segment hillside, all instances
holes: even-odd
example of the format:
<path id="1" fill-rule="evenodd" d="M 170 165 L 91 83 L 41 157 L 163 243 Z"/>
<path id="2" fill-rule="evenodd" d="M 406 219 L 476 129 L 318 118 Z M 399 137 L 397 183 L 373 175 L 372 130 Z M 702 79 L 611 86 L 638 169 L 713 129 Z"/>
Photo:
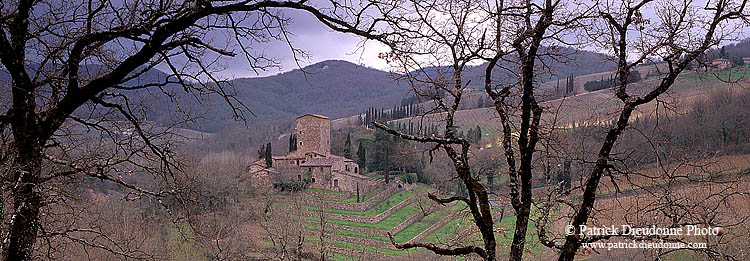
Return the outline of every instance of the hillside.
<path id="1" fill-rule="evenodd" d="M 568 127 L 572 124 L 597 124 L 603 120 L 612 120 L 621 104 L 610 89 L 588 92 L 582 90 L 582 86 L 585 81 L 597 79 L 603 75 L 608 75 L 612 72 L 603 72 L 580 76 L 575 79 L 577 94 L 569 97 L 546 100 L 540 105 L 549 109 L 553 108 L 568 112 L 560 115 L 545 114 L 542 120 L 544 125 L 554 122 L 556 126 Z M 724 83 L 715 78 L 714 72 L 700 73 L 692 72 L 680 77 L 669 92 L 671 97 L 679 101 L 678 106 L 668 113 L 685 112 L 695 98 L 704 95 L 713 88 L 724 86 Z M 455 124 L 459 127 L 465 129 L 481 126 L 485 134 L 491 136 L 497 134 L 500 129 L 496 111 L 492 108 L 475 108 L 456 111 Z M 407 125 L 410 121 L 415 124 L 442 126 L 443 113 L 428 114 L 423 118 L 419 116 L 411 117 L 390 121 L 390 123 Z M 657 108 L 655 103 L 650 103 L 642 106 L 634 113 L 634 117 L 653 117 L 653 112 Z M 357 116 L 352 116 L 333 120 L 333 129 L 343 129 L 351 126 Z M 637 93 L 651 88 L 658 83 L 658 79 L 648 79 L 633 85 L 633 90 Z M 652 65 L 636 68 L 644 75 L 656 68 Z M 487 95 L 478 91 L 469 96 L 468 100 Z M 542 88 L 554 88 L 554 81 L 542 84 Z M 738 83 L 741 87 L 750 85 L 748 81 Z M 664 108 L 660 108 L 660 112 L 665 113 Z"/>
<path id="2" fill-rule="evenodd" d="M 246 78 L 235 79 L 232 83 L 237 92 L 237 98 L 251 109 L 256 117 L 250 117 L 252 121 L 280 120 L 291 119 L 306 113 L 318 113 L 334 118 L 340 118 L 361 113 L 368 107 L 380 107 L 391 108 L 408 95 L 408 86 L 395 80 L 388 72 L 360 66 L 346 61 L 328 60 L 298 69 L 268 77 Z M 560 53 L 568 54 L 566 58 L 558 60 L 550 59 L 543 61 L 555 75 L 544 75 L 545 79 L 555 79 L 559 76 L 592 74 L 607 71 L 612 65 L 604 55 L 592 52 L 563 48 Z M 232 125 L 233 121 L 229 110 L 221 101 L 211 103 L 200 130 L 215 131 L 226 125 Z M 480 79 L 484 73 L 487 64 L 483 64 L 467 68 L 465 75 L 472 80 L 472 86 L 481 83 Z M 356 121 L 356 117 L 350 119 Z"/>
<path id="3" fill-rule="evenodd" d="M 236 79 L 231 82 L 237 93 L 237 98 L 250 108 L 256 116 L 251 119 L 252 121 L 292 119 L 304 113 L 316 113 L 336 117 L 354 114 L 370 106 L 388 106 L 398 103 L 406 94 L 406 90 L 389 77 L 387 72 L 360 66 L 349 62 L 332 60 L 334 61 L 325 61 L 305 67 L 301 70 L 297 69 L 269 77 L 247 78 Z M 208 129 L 215 130 L 226 124 L 230 124 L 231 119 L 228 109 L 217 101 L 208 106 L 212 111 L 207 115 Z"/>
<path id="4" fill-rule="evenodd" d="M 232 85 L 234 98 L 249 108 L 251 114 L 245 115 L 249 123 L 283 124 L 302 114 L 309 113 L 323 114 L 335 118 L 358 114 L 370 107 L 389 108 L 401 102 L 408 94 L 408 86 L 398 83 L 388 72 L 357 65 L 346 61 L 331 60 L 320 62 L 303 68 L 267 77 L 239 78 L 228 82 Z M 216 132 L 226 128 L 232 128 L 242 125 L 233 118 L 232 112 L 223 99 L 213 96 L 204 101 L 197 102 L 193 94 L 184 92 L 182 87 L 170 83 L 162 89 L 174 97 L 169 97 L 152 88 L 138 91 L 132 96 L 133 102 L 142 103 L 148 120 L 163 124 L 185 117 L 177 111 L 186 111 L 190 115 L 200 116 L 196 124 L 182 126 L 190 129 L 208 132 Z M 565 60 L 545 62 L 556 75 L 589 74 L 604 71 L 608 68 L 605 55 L 590 52 L 565 49 L 565 52 L 575 54 L 566 59 L 577 59 L 573 65 Z M 134 80 L 125 84 L 132 85 L 139 83 L 163 82 L 169 76 L 165 73 L 154 69 L 141 76 L 138 82 Z M 465 77 L 472 80 L 472 87 L 476 89 L 487 65 L 483 64 L 467 68 Z M 83 73 L 97 74 L 98 65 L 84 66 Z M 10 86 L 7 74 L 0 72 L 0 79 L 4 86 Z M 8 91 L 0 93 L 4 101 L 8 99 Z M 557 78 L 553 75 L 546 75 L 546 79 Z M 179 101 L 179 107 L 172 99 Z"/>

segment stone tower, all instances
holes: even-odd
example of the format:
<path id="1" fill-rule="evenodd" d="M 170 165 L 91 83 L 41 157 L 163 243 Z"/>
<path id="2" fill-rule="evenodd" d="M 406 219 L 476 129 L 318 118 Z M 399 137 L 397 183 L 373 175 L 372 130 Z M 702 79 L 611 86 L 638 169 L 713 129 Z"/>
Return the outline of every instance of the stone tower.
<path id="1" fill-rule="evenodd" d="M 302 153 L 315 152 L 327 156 L 330 154 L 330 118 L 321 115 L 313 114 L 307 114 L 296 118 L 297 147 L 297 152 Z"/>

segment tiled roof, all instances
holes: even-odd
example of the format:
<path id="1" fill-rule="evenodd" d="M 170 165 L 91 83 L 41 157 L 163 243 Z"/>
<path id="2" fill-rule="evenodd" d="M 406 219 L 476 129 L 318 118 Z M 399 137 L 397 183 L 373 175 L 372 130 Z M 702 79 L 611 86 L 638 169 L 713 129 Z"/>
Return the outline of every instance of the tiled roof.
<path id="1" fill-rule="evenodd" d="M 265 169 L 262 169 L 248 173 L 250 174 L 254 174 L 260 172 L 267 172 L 273 174 L 277 174 L 281 173 L 272 169 L 267 168 L 263 168 Z"/>
<path id="2" fill-rule="evenodd" d="M 333 159 L 327 158 L 309 158 L 304 160 L 304 161 L 305 162 L 300 164 L 301 167 L 322 166 L 331 166 L 332 164 Z"/>
<path id="3" fill-rule="evenodd" d="M 345 157 L 332 154 L 330 154 L 329 157 L 333 159 L 342 160 L 346 162 L 355 162 L 351 159 L 349 159 Z"/>
<path id="4" fill-rule="evenodd" d="M 317 114 L 307 114 L 297 117 L 297 119 L 302 118 L 308 116 L 310 116 L 322 119 L 331 119 L 328 117 L 323 115 Z"/>
<path id="5" fill-rule="evenodd" d="M 369 179 L 369 177 L 362 175 L 354 173 L 342 172 L 337 170 L 333 172 L 335 172 L 341 174 L 346 175 L 357 178 L 362 179 Z"/>

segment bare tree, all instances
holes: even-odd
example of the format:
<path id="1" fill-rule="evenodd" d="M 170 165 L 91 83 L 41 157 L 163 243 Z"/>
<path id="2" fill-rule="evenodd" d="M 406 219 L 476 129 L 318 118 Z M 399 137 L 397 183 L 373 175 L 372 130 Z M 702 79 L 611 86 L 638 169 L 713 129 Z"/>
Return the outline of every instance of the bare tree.
<path id="1" fill-rule="evenodd" d="M 435 144 L 431 152 L 442 148 L 454 164 L 456 175 L 467 187 L 470 197 L 432 198 L 442 203 L 460 200 L 467 201 L 484 241 L 484 248 L 473 246 L 449 249 L 430 244 L 394 244 L 399 248 L 425 247 L 439 254 L 450 255 L 474 253 L 486 259 L 495 259 L 495 241 L 492 235 L 492 220 L 485 189 L 465 166 L 469 166 L 469 144 L 456 136 L 455 113 L 460 107 L 461 98 L 470 81 L 463 77 L 468 65 L 476 61 L 488 61 L 484 76 L 484 89 L 493 100 L 502 128 L 502 145 L 508 169 L 511 203 L 517 215 L 513 242 L 510 251 L 510 260 L 520 260 L 523 255 L 533 199 L 531 190 L 535 165 L 541 165 L 545 172 L 545 180 L 549 180 L 551 160 L 568 163 L 569 156 L 556 147 L 554 138 L 561 130 L 557 120 L 561 106 L 544 106 L 537 100 L 544 95 L 537 82 L 539 72 L 549 72 L 545 62 L 567 56 L 558 52 L 557 45 L 568 45 L 588 33 L 598 48 L 611 51 L 616 61 L 618 86 L 613 88 L 614 96 L 623 104 L 614 120 L 605 120 L 599 125 L 609 128 L 598 149 L 592 167 L 588 170 L 583 159 L 582 168 L 592 173 L 577 187 L 583 190 L 582 202 L 576 207 L 572 223 L 576 230 L 563 243 L 548 239 L 544 227 L 552 206 L 547 204 L 541 211 L 539 238 L 545 246 L 561 250 L 560 260 L 571 260 L 582 242 L 592 242 L 609 237 L 579 238 L 579 225 L 585 224 L 592 210 L 599 181 L 605 171 L 618 172 L 612 162 L 623 162 L 610 156 L 615 143 L 626 127 L 636 107 L 654 101 L 671 87 L 684 68 L 710 48 L 728 39 L 739 28 L 744 17 L 745 3 L 714 2 L 701 9 L 690 2 L 664 3 L 616 1 L 599 3 L 590 6 L 560 1 L 475 3 L 467 1 L 414 1 L 385 17 L 395 32 L 382 40 L 391 47 L 392 53 L 383 56 L 393 65 L 401 78 L 410 83 L 415 94 L 429 99 L 435 103 L 428 112 L 440 115 L 442 135 L 407 135 L 380 123 L 375 126 L 407 140 Z M 651 61 L 657 56 L 668 71 L 651 90 L 626 82 L 634 67 Z M 536 161 L 537 145 L 544 137 L 550 140 L 545 143 L 543 162 Z M 640 10 L 652 7 L 658 22 L 651 24 Z M 573 122 L 573 127 L 591 124 Z M 548 197 L 546 202 L 556 202 L 554 198 Z M 543 116 L 550 121 L 543 125 Z"/>
<path id="2" fill-rule="evenodd" d="M 586 224 L 596 201 L 597 188 L 605 171 L 616 171 L 611 153 L 618 138 L 628 126 L 632 113 L 638 106 L 652 102 L 667 91 L 686 67 L 710 48 L 723 42 L 735 32 L 740 24 L 732 24 L 733 20 L 744 20 L 746 0 L 739 3 L 727 1 L 719 1 L 707 4 L 705 8 L 694 6 L 691 1 L 660 3 L 645 0 L 634 2 L 608 2 L 602 5 L 599 11 L 604 22 L 602 35 L 596 39 L 612 47 L 612 52 L 617 59 L 617 75 L 618 85 L 614 89 L 615 96 L 623 103 L 616 122 L 609 130 L 597 153 L 596 162 L 583 186 L 583 195 L 571 224 L 576 230 L 566 237 L 561 249 L 560 260 L 572 260 L 583 243 L 609 238 L 607 236 L 580 238 L 580 225 Z M 668 71 L 651 90 L 633 90 L 627 79 L 634 67 L 655 56 L 659 57 L 666 63 Z M 642 14 L 650 7 L 659 13 L 653 23 Z M 640 32 L 634 37 L 630 34 L 634 32 Z M 671 224 L 677 226 L 682 224 Z"/>
<path id="3" fill-rule="evenodd" d="M 413 141 L 436 144 L 430 152 L 443 148 L 454 165 L 458 178 L 468 190 L 468 197 L 432 198 L 440 203 L 445 203 L 460 200 L 467 203 L 484 241 L 484 247 L 469 246 L 455 249 L 443 249 L 431 244 L 396 245 L 400 248 L 425 247 L 439 254 L 452 255 L 475 253 L 487 260 L 494 260 L 496 256 L 496 243 L 493 233 L 493 221 L 487 189 L 471 171 L 469 159 L 470 144 L 464 139 L 457 137 L 454 115 L 459 108 L 464 94 L 472 79 L 464 77 L 470 66 L 479 62 L 486 62 L 483 87 L 493 101 L 498 112 L 503 129 L 503 146 L 508 167 L 511 202 L 517 216 L 515 231 L 510 256 L 511 260 L 521 260 L 523 253 L 532 200 L 531 195 L 532 163 L 536 145 L 540 138 L 540 117 L 544 109 L 538 105 L 535 81 L 537 72 L 547 68 L 537 63 L 540 56 L 555 57 L 554 48 L 544 48 L 543 41 L 558 42 L 567 34 L 572 34 L 589 12 L 587 7 L 572 3 L 564 4 L 560 1 L 497 1 L 486 3 L 467 1 L 409 1 L 404 14 L 385 17 L 396 32 L 383 40 L 393 49 L 392 53 L 384 57 L 397 66 L 398 71 L 411 85 L 416 95 L 428 98 L 436 104 L 427 113 L 440 113 L 442 135 L 424 136 L 408 135 L 388 128 L 382 124 L 375 125 L 399 137 Z M 516 151 L 513 146 L 512 138 L 513 132 L 519 132 L 518 151 L 520 155 L 520 166 L 516 167 Z M 515 108 L 518 102 L 521 113 L 517 121 L 511 118 L 510 108 Z M 512 129 L 519 121 L 520 129 Z"/>
<path id="4" fill-rule="evenodd" d="M 268 258 L 279 260 L 301 260 L 304 256 L 304 245 L 309 239 L 307 230 L 304 225 L 305 224 L 305 217 L 298 214 L 303 210 L 303 206 L 299 200 L 296 200 L 290 204 L 290 209 L 295 211 L 297 215 L 287 212 L 273 210 L 268 212 L 258 212 L 261 222 L 259 222 L 266 235 L 266 239 L 271 241 L 272 247 L 259 251 L 262 255 Z M 266 198 L 267 202 L 273 202 L 273 195 Z M 321 242 L 321 247 L 325 247 L 325 242 Z"/>
<path id="5" fill-rule="evenodd" d="M 434 103 L 434 107 L 425 113 L 437 112 L 445 114 L 440 136 L 436 133 L 415 135 L 410 135 L 390 128 L 385 124 L 374 122 L 375 126 L 403 139 L 434 145 L 429 154 L 440 149 L 448 156 L 456 172 L 456 178 L 466 186 L 468 192 L 466 196 L 457 196 L 442 198 L 432 195 L 428 197 L 441 204 L 445 204 L 456 201 L 462 201 L 466 203 L 483 238 L 484 246 L 467 246 L 447 248 L 430 243 L 412 243 L 398 244 L 391 238 L 393 244 L 400 249 L 405 249 L 419 247 L 428 249 L 439 255 L 462 255 L 475 254 L 486 260 L 496 260 L 496 241 L 494 236 L 493 222 L 487 190 L 471 172 L 469 160 L 470 142 L 458 136 L 453 114 L 459 109 L 467 83 L 462 77 L 463 70 L 479 57 L 479 52 L 483 52 L 483 36 L 472 28 L 476 26 L 481 27 L 487 23 L 487 18 L 473 16 L 485 7 L 482 3 L 467 1 L 409 1 L 399 6 L 398 12 L 385 15 L 385 19 L 396 32 L 392 37 L 383 41 L 393 49 L 390 54 L 383 56 L 395 67 L 395 71 L 409 83 L 415 95 L 426 98 Z"/>
<path id="6" fill-rule="evenodd" d="M 165 207 L 180 200 L 181 184 L 187 177 L 180 174 L 180 164 L 172 148 L 176 139 L 171 125 L 161 126 L 146 121 L 148 106 L 141 97 L 160 92 L 162 101 L 172 103 L 172 109 L 187 111 L 176 123 L 193 119 L 192 114 L 178 102 L 181 96 L 215 96 L 227 103 L 236 118 L 242 119 L 248 109 L 234 98 L 231 86 L 213 75 L 220 68 L 219 57 L 236 56 L 233 46 L 247 59 L 251 69 L 260 70 L 277 66 L 276 61 L 252 49 L 253 44 L 278 40 L 288 43 L 286 27 L 290 21 L 279 10 L 292 9 L 308 13 L 333 30 L 361 35 L 374 31 L 376 20 L 366 15 L 369 4 L 346 6 L 334 1 L 311 4 L 305 1 L 99 1 L 95 0 L 49 1 L 20 0 L 0 3 L 0 59 L 11 80 L 4 92 L 0 117 L 3 174 L 1 187 L 8 204 L 3 210 L 9 218 L 2 228 L 2 260 L 27 260 L 35 257 L 37 237 L 58 238 L 69 231 L 48 225 L 40 216 L 55 216 L 47 211 L 57 204 L 62 204 L 71 191 L 64 183 L 88 177 L 111 183 L 126 191 L 127 199 L 146 197 L 158 200 Z M 158 181 L 150 185 L 138 184 L 132 176 L 152 175 Z M 215 33 L 228 33 L 229 41 L 216 43 L 206 41 Z M 169 69 L 168 75 L 154 76 L 151 69 L 158 65 Z M 303 53 L 289 45 L 295 56 Z"/>

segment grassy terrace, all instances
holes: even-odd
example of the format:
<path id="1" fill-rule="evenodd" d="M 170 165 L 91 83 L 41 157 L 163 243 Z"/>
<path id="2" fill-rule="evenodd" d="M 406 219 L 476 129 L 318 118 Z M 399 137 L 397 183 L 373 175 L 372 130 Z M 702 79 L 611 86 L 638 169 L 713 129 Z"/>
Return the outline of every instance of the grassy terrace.
<path id="1" fill-rule="evenodd" d="M 375 253 L 388 255 L 395 256 L 413 256 L 418 250 L 402 250 L 363 245 L 358 243 L 349 242 L 337 240 L 326 240 L 328 245 L 342 249 L 348 249 L 360 251 L 364 250 L 367 253 Z M 316 244 L 321 244 L 319 238 L 312 237 L 309 242 Z M 338 253 L 334 255 L 339 255 Z"/>
<path id="2" fill-rule="evenodd" d="M 680 76 L 683 79 L 694 80 L 696 79 L 709 81 L 707 82 L 718 83 L 724 81 L 730 81 L 750 78 L 750 70 L 746 67 L 747 65 L 737 67 L 723 70 L 719 71 L 705 72 L 692 72 L 684 74 Z"/>
<path id="3" fill-rule="evenodd" d="M 465 207 L 465 203 L 460 202 L 449 207 L 435 211 L 421 220 L 410 225 L 405 228 L 394 235 L 394 240 L 399 243 L 404 243 L 413 238 L 428 228 L 437 223 L 447 216 L 456 212 L 461 211 Z"/>
<path id="4" fill-rule="evenodd" d="M 324 201 L 336 202 L 349 203 L 357 203 L 357 198 L 356 193 L 353 193 L 350 197 L 342 199 L 324 198 L 321 199 Z M 374 190 L 367 193 L 363 194 L 360 195 L 360 203 L 365 201 L 371 198 L 381 192 L 383 191 L 381 190 Z"/>
<path id="5" fill-rule="evenodd" d="M 459 233 L 467 229 L 475 223 L 471 214 L 467 212 L 466 216 L 458 217 L 448 222 L 422 239 L 421 242 L 444 243 L 452 239 Z M 460 205 L 457 203 L 454 207 L 459 208 L 455 211 L 461 210 L 460 209 L 465 206 L 465 203 L 460 203 Z M 492 213 L 493 217 L 500 214 L 497 209 L 493 209 Z M 504 217 L 500 222 L 506 220 L 511 217 Z M 515 217 L 512 218 L 515 220 Z"/>
<path id="6" fill-rule="evenodd" d="M 421 242 L 444 243 L 452 239 L 459 233 L 463 231 L 473 224 L 473 220 L 470 213 L 463 218 L 459 218 L 451 220 L 440 228 L 426 236 Z M 498 255 L 507 255 L 509 251 L 512 242 L 516 219 L 516 216 L 509 216 L 497 221 L 494 225 L 495 228 L 503 228 L 506 234 L 495 231 L 494 235 L 497 242 Z M 529 222 L 529 225 L 526 236 L 526 246 L 532 256 L 542 253 L 546 248 L 539 241 L 537 233 L 537 228 L 533 222 Z M 463 243 L 468 244 L 483 245 L 480 232 L 472 234 L 463 240 Z M 536 209 L 532 207 L 532 218 L 534 218 Z"/>
<path id="7" fill-rule="evenodd" d="M 417 205 L 411 204 L 396 211 L 376 224 L 362 223 L 344 220 L 332 219 L 327 220 L 327 222 L 334 224 L 346 226 L 380 230 L 387 231 L 399 224 L 420 211 Z M 320 221 L 320 219 L 316 217 L 306 217 L 307 220 L 312 221 Z"/>
<path id="8" fill-rule="evenodd" d="M 390 242 L 389 238 L 384 235 L 379 235 L 365 234 L 357 232 L 347 230 L 343 229 L 334 229 L 327 232 L 337 235 L 350 237 L 367 239 L 384 242 Z M 305 227 L 307 231 L 314 232 L 319 232 L 319 228 L 311 224 L 307 224 Z"/>
<path id="9" fill-rule="evenodd" d="M 392 195 L 374 206 L 364 211 L 356 211 L 339 209 L 327 208 L 322 208 L 323 212 L 333 214 L 338 214 L 356 216 L 362 216 L 373 217 L 387 210 L 410 197 L 415 194 L 413 190 L 407 191 L 401 191 Z M 312 211 L 320 211 L 322 209 L 316 207 L 308 206 L 303 206 L 303 210 Z"/>
<path id="10" fill-rule="evenodd" d="M 313 192 L 311 193 L 317 192 L 335 194 L 346 194 L 349 192 L 340 191 L 336 191 L 324 189 L 316 188 L 309 188 L 304 190 L 306 191 L 304 192 Z"/>
<path id="11" fill-rule="evenodd" d="M 470 213 L 464 217 L 460 217 L 452 220 L 448 222 L 436 230 L 426 236 L 421 242 L 444 243 L 450 240 L 462 231 L 463 231 L 473 224 Z"/>

